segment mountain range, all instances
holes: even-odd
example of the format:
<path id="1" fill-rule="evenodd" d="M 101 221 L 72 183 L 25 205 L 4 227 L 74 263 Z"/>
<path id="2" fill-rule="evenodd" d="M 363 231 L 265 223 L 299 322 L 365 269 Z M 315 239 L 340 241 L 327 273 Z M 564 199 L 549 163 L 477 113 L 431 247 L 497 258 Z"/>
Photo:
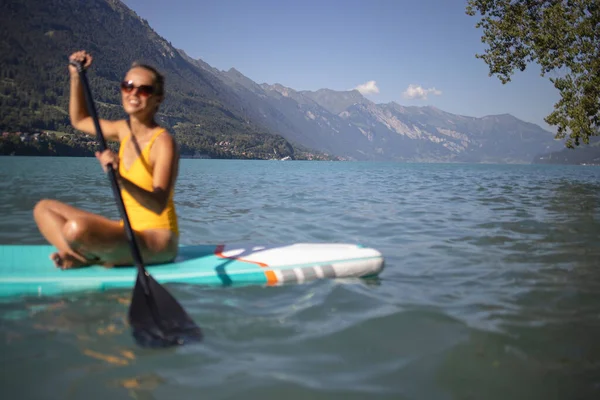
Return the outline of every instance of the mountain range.
<path id="1" fill-rule="evenodd" d="M 234 68 L 224 71 L 218 70 L 200 59 L 194 59 L 157 34 L 148 23 L 119 0 L 0 0 L 2 12 L 0 18 L 0 130 L 48 129 L 74 133 L 68 122 L 68 81 L 66 62 L 69 53 L 84 48 L 94 54 L 94 64 L 88 73 L 100 115 L 109 118 L 122 117 L 118 84 L 130 64 L 137 60 L 154 64 L 166 75 L 167 95 L 159 116 L 160 122 L 174 132 L 184 153 L 230 158 L 278 158 L 398 161 L 443 162 L 529 163 L 542 155 L 564 149 L 564 143 L 554 139 L 553 134 L 532 123 L 528 123 L 506 114 L 478 118 L 453 114 L 431 107 L 406 107 L 394 102 L 379 104 L 372 102 L 355 90 L 337 91 L 324 88 L 316 91 L 299 91 L 277 83 L 256 83 Z"/>
<path id="2" fill-rule="evenodd" d="M 525 122 L 507 114 L 487 116 L 482 118 L 469 117 L 448 113 L 431 106 L 421 107 L 405 107 L 397 103 L 377 104 L 367 99 L 358 90 L 342 91 L 323 89 L 315 91 L 298 91 L 280 84 L 256 83 L 234 68 L 224 71 L 219 71 L 201 60 L 193 60 L 179 50 L 188 60 L 220 80 L 234 90 L 244 103 L 254 108 L 254 119 L 292 141 L 354 160 L 475 162 L 516 163 L 530 162 L 540 154 L 560 150 L 563 146 L 551 133 L 534 124 Z"/>

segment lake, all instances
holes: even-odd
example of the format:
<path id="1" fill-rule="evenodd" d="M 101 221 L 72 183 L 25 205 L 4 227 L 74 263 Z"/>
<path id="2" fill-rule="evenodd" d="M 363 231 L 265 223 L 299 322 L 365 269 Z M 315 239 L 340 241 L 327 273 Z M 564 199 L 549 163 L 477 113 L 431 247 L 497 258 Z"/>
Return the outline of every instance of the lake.
<path id="1" fill-rule="evenodd" d="M 4 365 L 0 380 L 2 398 L 87 399 L 170 399 L 193 398 L 226 399 L 600 399 L 600 167 L 582 166 L 206 160 L 184 159 L 175 197 L 183 244 L 228 243 L 358 242 L 382 251 L 387 265 L 378 280 L 324 280 L 284 287 L 207 287 L 187 285 L 166 286 L 204 330 L 205 340 L 199 344 L 160 350 L 141 349 L 133 341 L 126 322 L 130 291 L 82 293 L 59 297 L 19 298 L 0 302 L 0 351 Z M 0 244 L 45 243 L 32 220 L 32 208 L 40 198 L 52 198 L 117 219 L 118 213 L 106 176 L 94 158 L 0 157 Z"/>

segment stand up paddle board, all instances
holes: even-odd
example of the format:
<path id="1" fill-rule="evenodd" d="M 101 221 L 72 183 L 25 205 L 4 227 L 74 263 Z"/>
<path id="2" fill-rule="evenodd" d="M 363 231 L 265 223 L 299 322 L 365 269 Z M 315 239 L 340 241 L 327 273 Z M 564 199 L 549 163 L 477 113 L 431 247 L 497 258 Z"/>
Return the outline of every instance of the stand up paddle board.
<path id="1" fill-rule="evenodd" d="M 298 243 L 280 246 L 272 245 L 200 245 L 180 246 L 178 257 L 171 263 L 146 266 L 147 271 L 160 283 L 174 282 L 179 283 L 224 286 L 253 285 L 272 286 L 294 283 L 301 283 L 317 279 L 330 278 L 366 277 L 379 275 L 385 265 L 382 254 L 374 249 L 353 244 L 315 243 Z M 137 270 L 134 266 L 111 268 L 96 266 L 67 270 L 56 269 L 48 256 L 56 249 L 49 245 L 0 245 L 0 297 L 31 295 L 39 296 L 54 295 L 79 291 L 101 291 L 113 288 L 130 288 L 134 287 Z"/>

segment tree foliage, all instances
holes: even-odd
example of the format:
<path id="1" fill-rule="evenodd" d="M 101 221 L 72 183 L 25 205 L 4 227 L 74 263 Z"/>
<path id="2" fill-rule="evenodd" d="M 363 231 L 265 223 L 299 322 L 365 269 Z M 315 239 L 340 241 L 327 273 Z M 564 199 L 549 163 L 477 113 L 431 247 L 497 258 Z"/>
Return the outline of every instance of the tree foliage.
<path id="1" fill-rule="evenodd" d="M 600 129 L 600 2 L 596 0 L 468 0 L 467 15 L 474 16 L 478 11 L 482 18 L 475 26 L 483 29 L 482 42 L 489 46 L 483 55 L 477 53 L 476 58 L 483 59 L 489 67 L 489 76 L 496 74 L 503 84 L 510 82 L 512 74 L 517 69 L 523 72 L 530 63 L 540 64 L 542 77 L 552 72 L 554 76 L 549 78 L 561 95 L 554 107 L 554 111 L 545 118 L 546 123 L 557 126 L 557 138 L 564 138 L 569 134 L 565 145 L 570 148 L 579 145 L 581 140 L 588 145 L 590 136 L 598 136 Z"/>

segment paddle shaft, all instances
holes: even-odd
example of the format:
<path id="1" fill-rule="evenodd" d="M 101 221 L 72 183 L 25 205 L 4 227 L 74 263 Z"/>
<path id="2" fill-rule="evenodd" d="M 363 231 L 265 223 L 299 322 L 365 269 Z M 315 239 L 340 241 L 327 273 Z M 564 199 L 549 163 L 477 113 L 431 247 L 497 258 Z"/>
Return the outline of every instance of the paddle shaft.
<path id="1" fill-rule="evenodd" d="M 121 192 L 118 185 L 116 172 L 111 165 L 108 165 L 108 173 L 110 180 L 113 193 L 116 200 L 119 211 L 124 223 L 130 249 L 139 273 L 146 278 L 147 273 L 144 267 L 142 258 L 137 241 L 132 229 L 124 204 Z M 107 150 L 107 146 L 101 128 L 85 71 L 80 63 L 73 62 L 72 64 L 76 66 L 83 85 L 84 93 L 88 111 L 92 117 L 95 127 L 97 140 L 101 151 Z M 144 292 L 149 295 L 149 289 L 146 279 L 140 279 L 140 282 L 143 284 Z"/>

